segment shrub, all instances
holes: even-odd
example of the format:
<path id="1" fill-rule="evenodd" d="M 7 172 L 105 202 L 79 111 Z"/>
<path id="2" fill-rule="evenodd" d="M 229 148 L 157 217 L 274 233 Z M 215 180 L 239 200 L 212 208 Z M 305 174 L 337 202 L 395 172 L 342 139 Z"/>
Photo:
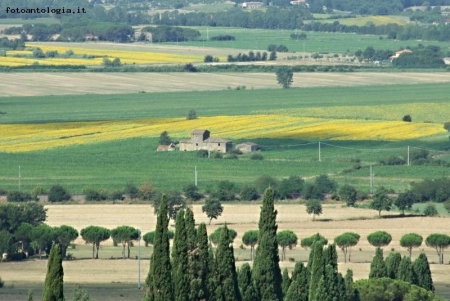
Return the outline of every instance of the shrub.
<path id="1" fill-rule="evenodd" d="M 256 153 L 255 153 L 251 155 L 250 158 L 252 160 L 263 160 L 263 158 L 264 158 L 262 154 Z"/>
<path id="2" fill-rule="evenodd" d="M 7 190 L 6 190 L 2 188 L 0 188 L 0 195 L 6 195 L 7 194 Z"/>
<path id="3" fill-rule="evenodd" d="M 292 33 L 290 36 L 291 39 L 296 40 L 305 40 L 307 37 L 308 36 L 304 33 Z"/>
<path id="4" fill-rule="evenodd" d="M 287 47 L 284 45 L 279 45 L 276 49 L 277 52 L 287 52 L 289 51 Z"/>
<path id="5" fill-rule="evenodd" d="M 402 121 L 407 122 L 411 122 L 412 121 L 412 117 L 409 115 L 405 115 L 404 117 L 403 115 Z"/>
<path id="6" fill-rule="evenodd" d="M 258 193 L 255 187 L 249 186 L 245 186 L 241 189 L 240 196 L 241 200 L 254 200 L 258 199 Z"/>
<path id="7" fill-rule="evenodd" d="M 232 149 L 230 152 L 231 154 L 240 155 L 242 154 L 241 150 L 237 149 Z"/>
<path id="8" fill-rule="evenodd" d="M 277 47 L 278 46 L 274 44 L 270 44 L 269 46 L 268 44 L 267 51 L 272 52 L 272 51 L 276 51 Z"/>
<path id="9" fill-rule="evenodd" d="M 439 214 L 435 206 L 435 205 L 430 203 L 429 205 L 428 203 L 424 210 L 424 215 L 432 217 L 433 216 L 437 216 Z"/>
<path id="10" fill-rule="evenodd" d="M 103 201 L 108 199 L 108 194 L 106 191 L 92 188 L 86 188 L 84 191 L 85 197 L 87 201 Z"/>
<path id="11" fill-rule="evenodd" d="M 393 155 L 385 159 L 380 160 L 380 164 L 385 165 L 402 165 L 406 164 L 406 162 L 404 158 L 397 156 Z"/>
<path id="12" fill-rule="evenodd" d="M 225 159 L 238 159 L 238 156 L 235 154 L 227 154 L 229 155 L 225 155 L 224 158 Z"/>
<path id="13" fill-rule="evenodd" d="M 197 119 L 198 118 L 197 115 L 196 111 L 193 109 L 191 109 L 188 113 L 186 119 L 189 120 Z"/>
<path id="14" fill-rule="evenodd" d="M 183 67 L 183 72 L 197 72 L 197 68 L 191 63 L 187 63 L 189 64 L 185 64 Z"/>
<path id="15" fill-rule="evenodd" d="M 0 288 L 3 288 L 4 286 L 4 282 L 1 278 L 0 276 Z"/>
<path id="16" fill-rule="evenodd" d="M 70 195 L 65 188 L 60 185 L 54 185 L 49 189 L 48 200 L 50 202 L 60 202 L 70 200 L 71 196 Z"/>
<path id="17" fill-rule="evenodd" d="M 190 185 L 185 186 L 183 190 L 184 194 L 186 197 L 186 198 L 196 201 L 202 198 L 203 196 L 198 191 L 198 187 L 193 184 L 188 184 Z"/>
<path id="18" fill-rule="evenodd" d="M 32 195 L 35 199 L 40 195 L 44 195 L 48 194 L 48 192 L 45 188 L 38 186 L 34 188 L 31 193 Z"/>
<path id="19" fill-rule="evenodd" d="M 208 156 L 208 152 L 209 151 L 205 150 L 201 149 L 203 150 L 198 150 L 196 154 L 198 156 L 196 157 L 207 158 Z"/>
<path id="20" fill-rule="evenodd" d="M 219 152 L 212 152 L 211 157 L 212 158 L 217 159 L 221 159 L 223 158 L 223 154 Z"/>
<path id="21" fill-rule="evenodd" d="M 125 185 L 124 194 L 127 195 L 130 199 L 134 199 L 138 197 L 139 191 L 139 190 L 132 182 L 128 182 L 126 186 Z"/>
<path id="22" fill-rule="evenodd" d="M 117 200 L 121 200 L 121 202 L 124 198 L 123 196 L 124 192 L 119 190 L 118 190 L 111 192 L 108 198 L 113 201 Z"/>
<path id="23" fill-rule="evenodd" d="M 235 37 L 230 35 L 217 35 L 219 36 L 214 36 L 209 39 L 212 41 L 234 41 L 235 39 Z"/>
<path id="24" fill-rule="evenodd" d="M 7 201 L 10 202 L 27 202 L 33 200 L 33 199 L 30 193 L 17 191 L 12 191 L 7 194 Z"/>

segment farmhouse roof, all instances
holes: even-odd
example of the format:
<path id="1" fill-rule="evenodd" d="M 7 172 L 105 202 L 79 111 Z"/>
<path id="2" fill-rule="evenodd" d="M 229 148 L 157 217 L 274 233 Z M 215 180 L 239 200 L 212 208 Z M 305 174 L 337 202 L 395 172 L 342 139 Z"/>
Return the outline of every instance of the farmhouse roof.
<path id="1" fill-rule="evenodd" d="M 253 146 L 257 146 L 257 144 L 252 142 L 245 142 L 238 144 L 241 145 L 246 145 Z"/>
<path id="2" fill-rule="evenodd" d="M 208 130 L 196 129 L 195 129 L 190 133 L 195 134 L 203 134 L 205 132 L 209 132 Z"/>
<path id="3" fill-rule="evenodd" d="M 180 143 L 189 144 L 187 143 L 191 144 L 192 143 L 191 140 L 180 140 L 179 144 Z"/>
<path id="4" fill-rule="evenodd" d="M 228 140 L 220 138 L 213 138 L 211 137 L 209 138 L 205 140 L 204 139 L 204 143 L 228 143 L 232 141 L 230 140 Z"/>

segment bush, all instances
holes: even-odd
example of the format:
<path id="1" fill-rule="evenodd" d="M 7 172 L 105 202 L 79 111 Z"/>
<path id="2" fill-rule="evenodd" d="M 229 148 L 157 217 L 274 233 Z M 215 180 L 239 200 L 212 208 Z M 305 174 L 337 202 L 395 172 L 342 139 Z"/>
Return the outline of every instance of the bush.
<path id="1" fill-rule="evenodd" d="M 279 45 L 276 49 L 277 52 L 287 52 L 289 51 L 287 47 L 284 45 Z"/>
<path id="2" fill-rule="evenodd" d="M 30 193 L 17 191 L 12 191 L 7 194 L 7 201 L 10 202 L 27 202 L 33 200 L 33 199 Z"/>
<path id="3" fill-rule="evenodd" d="M 264 157 L 262 157 L 264 156 L 258 153 L 255 153 L 251 155 L 250 158 L 252 160 L 263 160 Z"/>
<path id="4" fill-rule="evenodd" d="M 6 190 L 2 188 L 0 188 L 0 195 L 6 195 L 7 194 L 7 190 Z"/>
<path id="5" fill-rule="evenodd" d="M 183 72 L 197 72 L 197 68 L 191 63 L 187 63 L 189 64 L 185 64 L 183 67 Z"/>
<path id="6" fill-rule="evenodd" d="M 404 158 L 397 156 L 393 155 L 385 159 L 380 160 L 380 164 L 385 165 L 402 165 L 406 164 L 406 162 Z"/>
<path id="7" fill-rule="evenodd" d="M 137 198 L 139 194 L 139 190 L 132 182 L 128 182 L 126 186 L 125 185 L 124 194 L 127 195 L 130 199 L 134 199 Z"/>
<path id="8" fill-rule="evenodd" d="M 223 154 L 219 152 L 212 152 L 211 157 L 212 158 L 217 159 L 221 159 L 223 158 Z"/>
<path id="9" fill-rule="evenodd" d="M 190 185 L 185 186 L 183 190 L 185 197 L 194 201 L 200 200 L 203 196 L 198 191 L 198 187 L 193 184 L 188 184 Z"/>
<path id="10" fill-rule="evenodd" d="M 241 189 L 240 196 L 241 200 L 247 200 L 251 201 L 253 200 L 257 200 L 259 196 L 256 188 L 251 186 L 245 186 Z"/>
<path id="11" fill-rule="evenodd" d="M 193 109 L 191 109 L 188 113 L 186 117 L 187 120 L 191 120 L 199 118 L 197 116 L 197 115 L 196 111 Z"/>
<path id="12" fill-rule="evenodd" d="M 0 288 L 3 288 L 4 286 L 4 282 L 1 278 L 0 276 Z"/>
<path id="13" fill-rule="evenodd" d="M 103 201 L 108 199 L 108 194 L 106 191 L 92 188 L 86 188 L 84 191 L 85 197 L 87 201 Z"/>
<path id="14" fill-rule="evenodd" d="M 290 36 L 291 39 L 296 40 L 305 40 L 307 37 L 308 36 L 304 33 L 292 33 Z"/>
<path id="15" fill-rule="evenodd" d="M 65 188 L 64 188 L 60 185 L 54 185 L 49 189 L 48 200 L 50 202 L 59 202 L 66 201 L 70 200 L 71 196 L 70 195 L 66 190 Z"/>
<path id="16" fill-rule="evenodd" d="M 403 115 L 402 121 L 407 122 L 411 122 L 412 121 L 412 117 L 409 115 L 405 115 L 404 117 Z"/>
<path id="17" fill-rule="evenodd" d="M 277 47 L 278 46 L 274 44 L 270 44 L 269 46 L 268 44 L 267 51 L 272 52 L 272 51 L 276 51 Z"/>
<path id="18" fill-rule="evenodd" d="M 111 192 L 108 198 L 113 201 L 117 200 L 121 200 L 122 201 L 124 199 L 123 194 L 124 194 L 123 191 L 118 190 Z"/>
<path id="19" fill-rule="evenodd" d="M 209 151 L 205 150 L 201 149 L 203 150 L 198 150 L 196 155 L 198 156 L 196 157 L 207 158 L 208 156 L 208 152 Z"/>
<path id="20" fill-rule="evenodd" d="M 234 41 L 235 39 L 235 37 L 230 35 L 221 35 L 217 36 L 214 36 L 209 39 L 212 41 Z"/>
<path id="21" fill-rule="evenodd" d="M 436 216 L 439 214 L 435 206 L 435 205 L 430 203 L 429 205 L 428 203 L 424 210 L 424 215 L 429 216 L 431 217 Z"/>
<path id="22" fill-rule="evenodd" d="M 242 154 L 241 150 L 237 149 L 233 149 L 229 152 L 232 154 L 238 155 L 242 155 Z"/>
<path id="23" fill-rule="evenodd" d="M 225 154 L 224 159 L 238 159 L 238 156 L 235 154 L 231 154 L 233 153 L 226 155 Z"/>

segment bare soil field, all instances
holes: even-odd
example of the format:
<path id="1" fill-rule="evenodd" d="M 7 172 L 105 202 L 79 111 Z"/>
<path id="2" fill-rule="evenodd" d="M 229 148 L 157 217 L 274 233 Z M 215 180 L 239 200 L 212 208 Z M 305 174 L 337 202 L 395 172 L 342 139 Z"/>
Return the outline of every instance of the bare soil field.
<path id="1" fill-rule="evenodd" d="M 108 94 L 150 92 L 203 91 L 234 89 L 239 86 L 244 86 L 248 89 L 254 89 L 281 88 L 277 83 L 275 74 L 269 73 L 0 73 L 0 88 L 1 96 L 33 96 L 56 95 L 91 94 Z M 350 86 L 432 83 L 443 83 L 450 82 L 450 73 L 419 73 L 413 72 L 391 73 L 370 73 L 366 72 L 344 73 L 315 73 L 295 73 L 292 87 Z"/>
<path id="2" fill-rule="evenodd" d="M 370 268 L 370 262 L 374 254 L 374 249 L 366 240 L 368 234 L 378 230 L 385 230 L 393 236 L 393 242 L 384 249 L 385 256 L 394 250 L 406 255 L 406 251 L 398 245 L 400 237 L 406 233 L 415 232 L 425 237 L 432 233 L 443 233 L 450 228 L 450 218 L 434 217 L 377 218 L 377 212 L 373 210 L 348 208 L 338 203 L 324 205 L 323 214 L 314 221 L 306 212 L 303 204 L 276 204 L 278 214 L 277 218 L 279 230 L 290 229 L 296 233 L 299 240 L 318 232 L 332 241 L 334 237 L 348 231 L 356 232 L 361 235 L 360 243 L 353 249 L 351 263 L 343 263 L 342 251 L 338 250 L 340 271 L 344 273 L 349 268 L 353 269 L 355 279 L 367 278 Z M 138 252 L 137 243 L 131 250 L 131 259 L 121 260 L 121 247 L 114 247 L 111 240 L 104 243 L 99 253 L 100 259 L 91 260 L 91 245 L 86 245 L 80 237 L 75 242 L 77 248 L 68 250 L 77 260 L 64 261 L 65 283 L 72 286 L 79 283 L 86 285 L 98 284 L 113 288 L 119 283 L 137 283 L 138 262 L 137 257 Z M 104 226 L 110 229 L 120 225 L 128 225 L 138 228 L 144 233 L 155 230 L 156 218 L 152 205 L 98 204 L 100 205 L 83 204 L 85 205 L 48 205 L 48 224 L 52 226 L 70 225 L 79 230 L 90 225 Z M 260 204 L 225 204 L 223 215 L 208 226 L 209 219 L 201 211 L 201 205 L 195 204 L 193 208 L 197 224 L 203 222 L 207 224 L 208 233 L 225 224 L 238 232 L 234 243 L 237 266 L 249 261 L 249 249 L 241 247 L 243 232 L 258 228 Z M 21 262 L 0 263 L 0 273 L 6 284 L 21 287 L 33 286 L 44 282 L 46 270 L 46 260 L 36 260 Z M 420 248 L 413 251 L 413 261 L 422 250 L 428 255 L 438 294 L 450 297 L 450 289 L 447 285 L 450 281 L 450 264 L 441 265 L 435 264 L 437 257 L 435 250 L 427 247 L 423 244 Z M 141 279 L 144 280 L 149 268 L 149 260 L 152 248 L 145 246 L 141 243 Z M 301 261 L 307 261 L 309 250 L 302 249 L 299 244 L 292 250 L 287 250 L 286 257 Z M 287 260 L 279 264 L 283 267 L 293 270 L 294 262 Z M 445 262 L 450 260 L 446 251 Z M 170 225 L 173 229 L 173 220 Z"/>

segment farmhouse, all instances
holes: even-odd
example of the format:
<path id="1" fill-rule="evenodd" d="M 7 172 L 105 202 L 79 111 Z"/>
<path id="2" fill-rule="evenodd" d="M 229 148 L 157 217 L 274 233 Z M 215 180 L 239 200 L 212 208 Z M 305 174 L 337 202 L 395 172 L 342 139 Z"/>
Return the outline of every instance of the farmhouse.
<path id="1" fill-rule="evenodd" d="M 291 6 L 292 5 L 297 5 L 304 4 L 307 2 L 304 0 L 296 0 L 294 1 L 290 1 Z"/>
<path id="2" fill-rule="evenodd" d="M 160 145 L 157 147 L 157 151 L 171 151 L 175 150 L 175 145 L 174 143 L 170 143 L 170 145 Z"/>
<path id="3" fill-rule="evenodd" d="M 450 65 L 450 57 L 444 57 L 443 60 L 446 65 Z"/>
<path id="4" fill-rule="evenodd" d="M 191 140 L 181 140 L 179 144 L 180 151 L 189 151 L 204 150 L 222 152 L 227 152 L 231 150 L 232 146 L 232 141 L 220 138 L 216 138 L 210 137 L 210 131 L 206 130 L 196 129 L 191 132 Z"/>
<path id="5" fill-rule="evenodd" d="M 148 42 L 152 43 L 152 33 L 148 32 L 143 32 L 140 30 L 138 30 L 134 32 L 134 39 L 137 41 L 141 41 Z"/>
<path id="6" fill-rule="evenodd" d="M 243 143 L 236 145 L 236 147 L 235 148 L 239 150 L 243 153 L 247 153 L 254 152 L 258 150 L 258 146 L 256 143 L 250 142 L 243 142 Z"/>
<path id="7" fill-rule="evenodd" d="M 391 56 L 390 59 L 393 60 L 398 58 L 401 54 L 406 53 L 411 53 L 412 51 L 408 49 L 405 49 L 403 50 L 398 51 L 394 54 L 396 55 Z"/>
<path id="8" fill-rule="evenodd" d="M 241 5 L 242 8 L 249 9 L 257 9 L 263 7 L 263 3 L 261 2 L 243 2 Z"/>

